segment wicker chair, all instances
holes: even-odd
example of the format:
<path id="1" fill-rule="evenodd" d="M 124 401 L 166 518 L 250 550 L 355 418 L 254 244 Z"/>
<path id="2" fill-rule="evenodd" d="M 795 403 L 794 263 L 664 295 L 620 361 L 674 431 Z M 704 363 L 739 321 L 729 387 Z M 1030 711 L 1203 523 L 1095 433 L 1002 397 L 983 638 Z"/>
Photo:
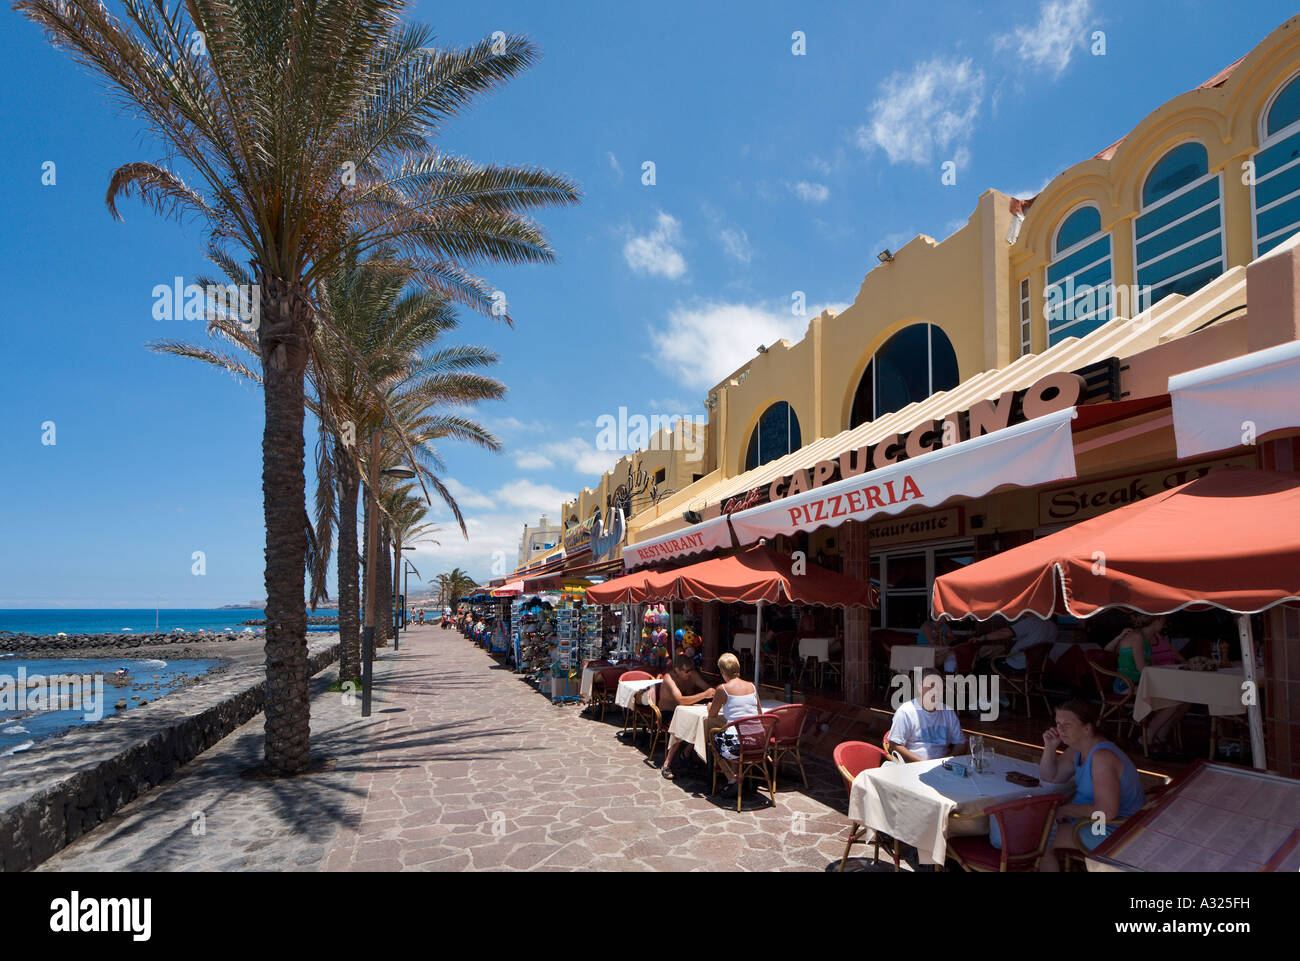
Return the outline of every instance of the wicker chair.
<path id="1" fill-rule="evenodd" d="M 1095 685 L 1101 701 L 1098 723 L 1103 724 L 1109 719 L 1114 721 L 1119 737 L 1124 737 L 1124 729 L 1126 724 L 1131 735 L 1136 726 L 1131 714 L 1137 687 L 1132 680 L 1115 670 L 1117 659 L 1115 653 L 1102 650 L 1089 650 L 1084 652 Z M 1123 693 L 1115 693 L 1115 683 L 1117 679 L 1122 683 Z"/>
<path id="2" fill-rule="evenodd" d="M 950 839 L 947 846 L 948 855 L 968 871 L 1035 872 L 1046 850 L 1057 808 L 1068 800 L 1062 794 L 1047 794 L 1006 802 L 989 808 L 986 813 L 996 822 L 1002 837 L 1002 850 L 993 847 L 987 838 L 971 836 Z"/>
<path id="3" fill-rule="evenodd" d="M 765 676 L 770 676 L 779 681 L 790 673 L 790 656 L 796 633 L 792 631 L 783 631 L 772 634 L 769 643 L 775 648 L 771 651 L 761 651 L 761 666 Z M 771 675 L 765 674 L 768 670 L 772 671 Z"/>
<path id="4" fill-rule="evenodd" d="M 991 659 L 991 666 L 1008 690 L 1008 697 L 1022 697 L 1025 702 L 1027 717 L 1032 717 L 1032 698 L 1041 697 L 1050 716 L 1051 706 L 1042 682 L 1046 664 L 1046 659 L 1052 648 L 1052 642 L 1043 642 L 1023 649 L 1015 654 L 996 656 Z M 1025 668 L 1023 672 L 1018 672 L 1010 668 L 1007 663 L 1009 658 L 1018 655 L 1025 659 Z"/>
<path id="5" fill-rule="evenodd" d="M 759 773 L 768 789 L 773 806 L 775 806 L 775 788 L 772 768 L 769 758 L 769 747 L 778 718 L 770 713 L 739 718 L 730 724 L 716 729 L 709 739 L 709 749 L 713 760 L 712 793 L 716 793 L 719 764 L 714 736 L 734 728 L 739 739 L 739 753 L 738 758 L 727 762 L 737 766 L 737 812 L 741 810 L 744 780 L 755 772 Z"/>
<path id="6" fill-rule="evenodd" d="M 805 704 L 794 704 L 775 709 L 768 714 L 778 719 L 774 729 L 770 747 L 772 768 L 772 784 L 775 791 L 776 779 L 781 761 L 788 756 L 793 756 L 799 768 L 804 788 L 808 789 L 808 783 L 801 757 L 801 740 L 811 723 L 811 713 Z"/>
<path id="7" fill-rule="evenodd" d="M 648 756 L 652 763 L 658 743 L 662 737 L 666 748 L 668 741 L 668 727 L 658 706 L 655 689 L 651 688 L 637 694 L 633 702 L 635 716 L 634 725 L 639 726 L 643 725 L 652 735 Z M 634 730 L 634 741 L 636 735 Z"/>
<path id="8" fill-rule="evenodd" d="M 862 771 L 877 768 L 889 758 L 885 751 L 869 743 L 857 741 L 844 741 L 835 747 L 833 753 L 834 762 L 842 777 L 850 797 L 853 782 Z M 844 871 L 852 846 L 857 843 L 866 843 L 867 827 L 852 820 L 844 851 L 838 871 Z M 900 870 L 901 850 L 900 843 L 894 838 L 893 850 L 895 871 Z M 882 837 L 879 832 L 874 832 L 874 857 L 878 861 Z"/>

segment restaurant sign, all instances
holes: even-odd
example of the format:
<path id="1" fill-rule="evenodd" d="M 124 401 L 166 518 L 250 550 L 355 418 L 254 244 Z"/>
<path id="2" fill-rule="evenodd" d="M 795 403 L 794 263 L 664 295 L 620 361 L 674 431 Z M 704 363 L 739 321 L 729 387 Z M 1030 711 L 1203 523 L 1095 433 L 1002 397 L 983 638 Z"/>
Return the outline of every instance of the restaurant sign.
<path id="1" fill-rule="evenodd" d="M 964 535 L 964 518 L 961 506 L 948 509 L 892 518 L 869 524 L 869 541 L 872 550 L 893 545 L 947 538 L 958 537 Z"/>
<path id="2" fill-rule="evenodd" d="M 1084 378 L 1075 372 L 1058 371 L 1047 375 L 1025 389 L 1005 392 L 995 399 L 983 400 L 963 411 L 952 413 L 941 419 L 924 421 L 908 432 L 889 435 L 874 444 L 841 453 L 836 459 L 823 461 L 774 480 L 767 489 L 768 500 L 775 501 L 895 464 L 1018 424 L 1077 406 L 1086 399 L 1089 387 Z"/>
<path id="3" fill-rule="evenodd" d="M 1214 470 L 1229 467 L 1257 468 L 1257 458 L 1253 453 L 1188 465 L 1179 465 L 1162 470 L 1111 478 L 1042 492 L 1039 496 L 1039 523 L 1043 525 L 1069 523 L 1091 518 L 1192 481 Z"/>

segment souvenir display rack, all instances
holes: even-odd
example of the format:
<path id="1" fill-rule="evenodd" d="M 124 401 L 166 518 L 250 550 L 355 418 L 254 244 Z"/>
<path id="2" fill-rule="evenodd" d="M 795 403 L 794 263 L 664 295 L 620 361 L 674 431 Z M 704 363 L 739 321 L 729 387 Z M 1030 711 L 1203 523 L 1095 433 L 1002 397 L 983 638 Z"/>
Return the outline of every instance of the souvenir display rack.
<path id="1" fill-rule="evenodd" d="M 516 644 L 516 670 L 526 675 L 530 681 L 549 694 L 551 651 L 555 628 L 555 619 L 551 604 L 535 597 L 519 602 L 520 610 L 517 620 L 518 630 L 512 634 Z"/>
<path id="2" fill-rule="evenodd" d="M 551 695 L 553 703 L 579 701 L 578 682 L 581 670 L 581 652 L 583 645 L 583 610 L 581 602 L 567 595 L 556 610 L 556 627 L 552 649 L 551 676 Z"/>

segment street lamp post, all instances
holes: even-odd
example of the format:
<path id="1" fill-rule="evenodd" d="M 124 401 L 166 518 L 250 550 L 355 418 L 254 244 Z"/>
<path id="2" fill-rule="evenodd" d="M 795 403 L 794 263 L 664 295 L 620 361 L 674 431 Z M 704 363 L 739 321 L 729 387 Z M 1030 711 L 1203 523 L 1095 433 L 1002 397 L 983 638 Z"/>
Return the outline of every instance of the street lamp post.
<path id="1" fill-rule="evenodd" d="M 394 597 L 393 626 L 394 652 L 399 651 L 399 615 L 404 605 L 404 600 L 400 592 L 401 580 L 401 566 L 400 561 L 403 548 L 401 542 L 401 531 L 393 531 L 394 546 L 393 597 Z M 400 479 L 410 479 L 416 476 L 414 471 L 403 467 L 387 468 L 381 472 L 385 476 Z"/>
<path id="2" fill-rule="evenodd" d="M 421 576 L 418 570 L 411 563 L 408 559 L 403 558 L 403 573 L 405 578 L 403 595 L 403 605 L 404 611 L 409 601 L 409 572 L 414 571 L 417 575 L 417 579 Z M 407 547 L 403 549 L 409 551 L 413 551 L 415 547 Z"/>

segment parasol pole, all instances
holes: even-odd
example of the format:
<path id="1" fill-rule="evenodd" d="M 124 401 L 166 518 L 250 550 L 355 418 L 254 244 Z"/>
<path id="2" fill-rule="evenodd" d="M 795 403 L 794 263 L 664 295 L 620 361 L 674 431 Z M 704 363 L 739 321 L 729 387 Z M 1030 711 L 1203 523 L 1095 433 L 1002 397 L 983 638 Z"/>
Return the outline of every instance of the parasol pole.
<path id="1" fill-rule="evenodd" d="M 1256 678 L 1254 641 L 1250 615 L 1239 613 L 1236 617 L 1242 652 L 1244 681 L 1249 684 L 1253 696 L 1247 708 L 1251 742 L 1253 766 L 1259 770 L 1266 770 L 1267 766 L 1262 717 L 1259 699 L 1259 689 Z"/>
<path id="2" fill-rule="evenodd" d="M 761 648 L 763 632 L 762 623 L 762 609 L 763 603 L 760 599 L 756 605 L 757 612 L 755 636 L 754 641 L 754 683 L 756 691 L 756 697 L 759 681 L 759 671 L 761 660 Z"/>

